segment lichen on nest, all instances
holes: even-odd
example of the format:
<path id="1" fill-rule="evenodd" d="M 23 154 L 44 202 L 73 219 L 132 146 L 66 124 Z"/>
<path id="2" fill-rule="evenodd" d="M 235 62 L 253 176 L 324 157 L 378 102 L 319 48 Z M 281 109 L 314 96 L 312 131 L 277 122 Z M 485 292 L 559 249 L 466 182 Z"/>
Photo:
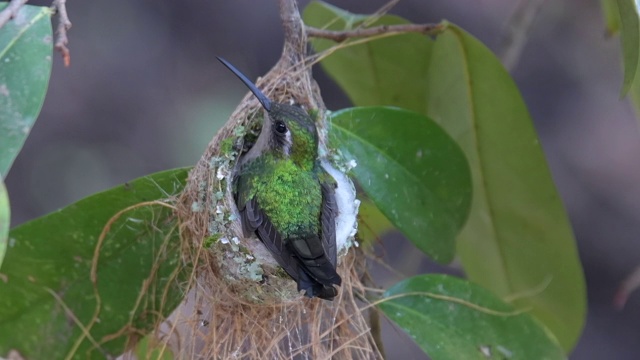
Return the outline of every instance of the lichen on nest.
<path id="1" fill-rule="evenodd" d="M 259 302 L 282 301 L 284 292 L 291 296 L 287 300 L 298 300 L 301 295 L 295 289 L 295 283 L 286 274 L 282 276 L 278 265 L 260 241 L 254 236 L 246 238 L 242 232 L 238 213 L 234 200 L 234 179 L 239 159 L 253 144 L 259 133 L 265 115 L 252 95 L 248 94 L 233 114 L 229 121 L 210 143 L 207 150 L 191 173 L 188 186 L 181 198 L 189 204 L 188 211 L 182 213 L 183 231 L 188 237 L 192 248 L 205 245 L 205 249 L 216 260 L 210 265 L 225 273 L 222 278 L 233 285 L 242 297 L 253 299 Z M 311 80 L 306 69 L 295 74 L 276 74 L 277 66 L 259 82 L 274 101 L 300 103 L 316 119 L 320 141 L 321 166 L 337 181 L 336 198 L 339 210 L 336 222 L 336 239 L 339 256 L 344 256 L 352 245 L 357 244 L 354 239 L 357 228 L 356 218 L 359 202 L 355 196 L 355 187 L 343 171 L 349 167 L 337 149 L 328 149 L 326 137 L 328 133 L 325 116 L 326 112 L 318 93 L 302 93 L 308 89 L 318 90 L 315 84 L 299 86 Z M 206 229 L 196 227 L 206 221 Z M 244 293 L 253 293 L 248 296 Z"/>
<path id="2" fill-rule="evenodd" d="M 324 104 L 305 58 L 306 40 L 296 8 L 295 13 L 283 17 L 283 21 L 299 27 L 297 37 L 285 28 L 285 48 L 279 62 L 256 84 L 272 101 L 299 104 L 316 118 L 320 141 L 321 164 L 339 183 L 336 195 L 342 220 L 337 240 L 341 249 L 338 271 L 343 280 L 338 296 L 331 302 L 315 298 L 309 300 L 296 290 L 296 284 L 277 264 L 264 245 L 254 235 L 245 239 L 234 199 L 233 178 L 239 158 L 255 141 L 264 115 L 258 102 L 250 93 L 246 95 L 223 128 L 217 133 L 192 171 L 177 206 L 185 262 L 194 265 L 187 299 L 170 319 L 172 332 L 179 334 L 170 341 L 176 358 L 255 358 L 288 359 L 300 356 L 311 358 L 358 359 L 382 358 L 370 334 L 366 318 L 368 310 L 362 310 L 365 290 L 361 280 L 367 270 L 361 251 L 346 251 L 354 242 L 358 202 L 355 196 L 355 186 L 343 172 L 354 164 L 350 159 L 343 159 L 338 151 L 327 146 L 328 126 Z M 284 1 L 285 6 L 295 2 Z"/>

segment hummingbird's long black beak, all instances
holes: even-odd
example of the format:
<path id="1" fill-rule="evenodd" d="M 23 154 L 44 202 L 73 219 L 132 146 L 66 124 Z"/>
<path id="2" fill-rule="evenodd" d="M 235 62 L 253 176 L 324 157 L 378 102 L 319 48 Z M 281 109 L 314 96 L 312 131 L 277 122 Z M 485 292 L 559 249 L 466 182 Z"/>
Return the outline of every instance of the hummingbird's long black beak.
<path id="1" fill-rule="evenodd" d="M 251 81 L 242 73 L 231 64 L 222 58 L 216 56 L 217 59 L 237 76 L 250 90 L 263 106 L 268 113 L 271 109 L 271 101 L 257 88 L 255 84 Z"/>

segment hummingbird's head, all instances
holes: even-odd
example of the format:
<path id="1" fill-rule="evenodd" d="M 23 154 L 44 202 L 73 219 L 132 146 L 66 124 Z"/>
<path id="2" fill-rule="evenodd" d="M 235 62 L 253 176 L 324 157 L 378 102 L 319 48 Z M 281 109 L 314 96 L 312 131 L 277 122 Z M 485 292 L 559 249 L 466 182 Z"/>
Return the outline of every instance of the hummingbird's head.
<path id="1" fill-rule="evenodd" d="M 303 167 L 312 167 L 317 157 L 318 139 L 316 127 L 314 122 L 305 110 L 297 106 L 273 102 L 263 93 L 242 73 L 224 59 L 216 57 L 221 62 L 239 78 L 250 90 L 262 105 L 266 112 L 261 133 L 252 151 L 257 154 L 267 151 L 271 151 L 286 158 L 291 158 L 294 162 Z"/>

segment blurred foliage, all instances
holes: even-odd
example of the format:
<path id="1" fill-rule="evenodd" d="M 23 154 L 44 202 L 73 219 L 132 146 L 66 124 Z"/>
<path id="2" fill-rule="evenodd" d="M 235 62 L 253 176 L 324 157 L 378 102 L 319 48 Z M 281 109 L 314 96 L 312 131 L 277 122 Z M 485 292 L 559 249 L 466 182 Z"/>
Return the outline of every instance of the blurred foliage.
<path id="1" fill-rule="evenodd" d="M 638 14 L 638 3 L 634 0 L 617 0 L 617 5 L 619 12 L 619 17 L 622 47 L 623 51 L 624 74 L 624 78 L 621 92 L 621 96 L 626 95 L 637 77 L 637 73 L 640 56 L 640 22 Z M 615 16 L 611 13 L 608 17 L 608 25 L 615 24 Z"/>
<path id="2" fill-rule="evenodd" d="M 607 35 L 610 36 L 617 34 L 620 30 L 620 16 L 618 6 L 618 0 L 601 0 L 600 2 L 605 21 Z"/>
<path id="3" fill-rule="evenodd" d="M 622 88 L 622 96 L 626 95 L 628 89 L 629 97 L 635 109 L 636 117 L 640 123 L 640 78 L 637 74 L 637 69 L 640 64 L 640 17 L 638 9 L 638 3 L 633 0 L 603 0 L 603 8 L 608 32 L 613 34 L 620 33 L 622 46 L 622 56 L 624 71 L 624 78 Z"/>

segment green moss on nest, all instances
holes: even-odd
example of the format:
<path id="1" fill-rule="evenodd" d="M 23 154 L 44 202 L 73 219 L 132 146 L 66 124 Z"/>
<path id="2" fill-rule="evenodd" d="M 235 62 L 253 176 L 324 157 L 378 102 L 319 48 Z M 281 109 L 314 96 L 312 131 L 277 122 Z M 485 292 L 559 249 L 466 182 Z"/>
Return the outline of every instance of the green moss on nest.
<path id="1" fill-rule="evenodd" d="M 222 141 L 220 147 L 220 153 L 228 157 L 229 156 L 235 155 L 234 148 L 234 138 L 229 137 Z"/>
<path id="2" fill-rule="evenodd" d="M 286 279 L 290 278 L 290 277 L 282 267 L 278 266 L 274 274 L 274 276 L 281 278 L 285 278 Z"/>
<path id="3" fill-rule="evenodd" d="M 242 254 L 246 256 L 247 255 L 252 255 L 251 251 L 247 248 L 245 246 L 239 245 L 239 249 L 238 251 Z"/>
<path id="4" fill-rule="evenodd" d="M 319 115 L 320 113 L 318 109 L 310 109 L 307 111 L 309 115 L 314 122 L 318 122 L 319 120 Z"/>
<path id="5" fill-rule="evenodd" d="M 257 140 L 261 130 L 263 122 L 264 116 L 262 112 L 257 112 L 254 118 L 248 121 L 248 126 L 246 129 L 242 126 L 242 135 L 243 141 L 242 152 L 245 153 L 254 145 Z"/>
<path id="6" fill-rule="evenodd" d="M 203 244 L 205 248 L 210 249 L 214 243 L 215 244 L 220 238 L 222 236 L 218 233 L 211 235 L 206 238 L 205 239 Z"/>

